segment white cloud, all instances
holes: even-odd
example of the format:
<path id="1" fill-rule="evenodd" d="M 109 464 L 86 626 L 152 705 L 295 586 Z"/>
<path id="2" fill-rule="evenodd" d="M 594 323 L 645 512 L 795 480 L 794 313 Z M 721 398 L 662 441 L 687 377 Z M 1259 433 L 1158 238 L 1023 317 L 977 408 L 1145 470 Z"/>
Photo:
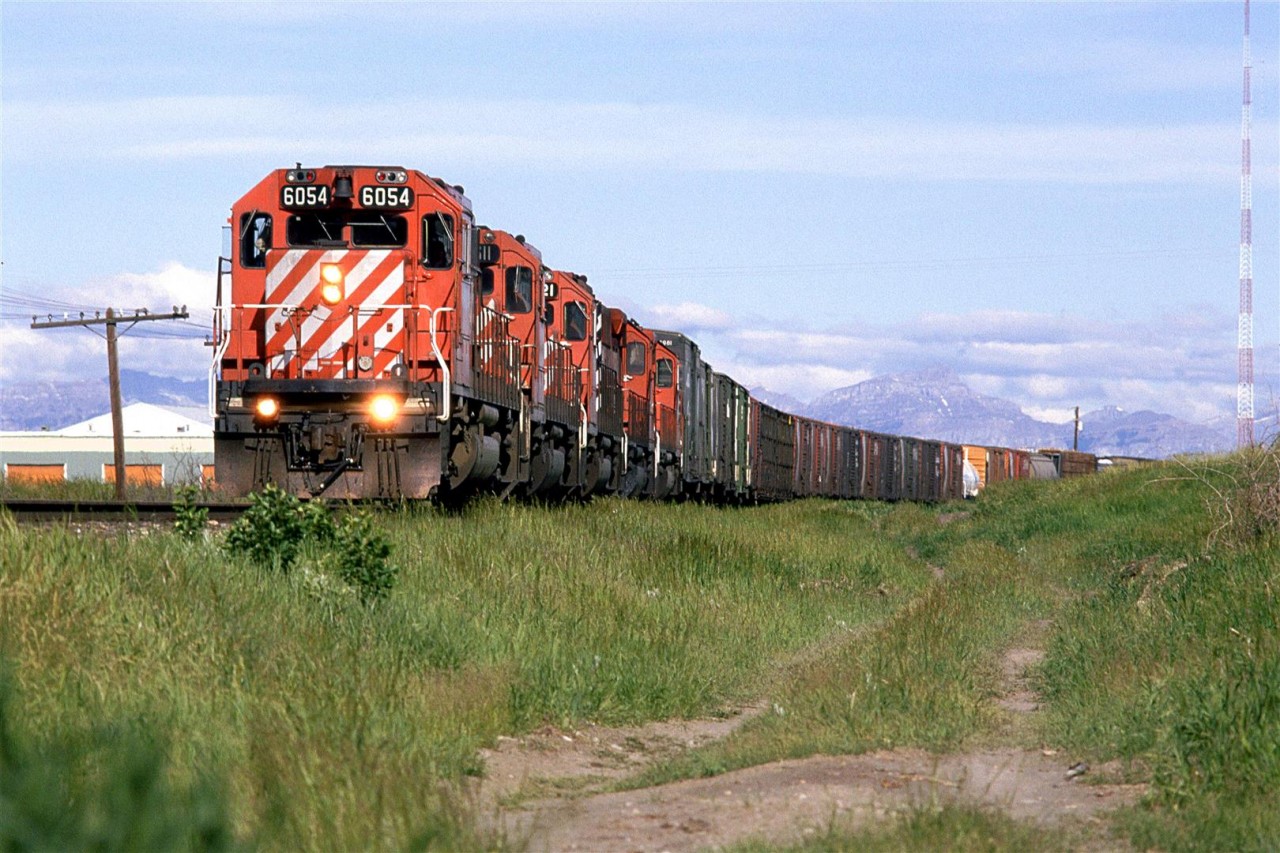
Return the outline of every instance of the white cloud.
<path id="1" fill-rule="evenodd" d="M 933 181 L 1011 180 L 1085 184 L 1218 183 L 1231 180 L 1238 170 L 1235 122 L 1160 125 L 992 124 L 876 118 L 785 117 L 711 110 L 682 103 L 653 104 L 500 100 L 332 103 L 265 97 L 189 96 L 100 101 L 6 102 L 6 161 L 21 163 L 68 157 L 166 161 L 253 156 L 287 162 L 296 159 L 331 162 L 345 158 L 407 162 L 451 162 L 482 167 L 502 163 L 545 169 L 655 169 L 699 172 L 758 172 Z M 403 115 L 440 116 L 436 126 L 409 133 L 389 133 L 386 129 L 403 127 Z M 1275 166 L 1257 162 L 1258 179 L 1266 179 Z M 537 122 L 511 123 L 510 115 L 538 116 Z M 1258 126 L 1259 139 L 1274 129 Z M 466 124 L 446 119 L 466 114 Z M 507 128 L 502 132 L 484 132 L 478 128 Z"/>
<path id="2" fill-rule="evenodd" d="M 716 369 L 732 376 L 748 388 L 765 388 L 771 391 L 784 393 L 801 400 L 809 400 L 831 389 L 859 383 L 872 378 L 875 374 L 867 370 L 837 368 L 800 362 L 765 365 L 746 360 L 742 361 L 729 360 L 722 365 L 717 363 Z"/>
<path id="3" fill-rule="evenodd" d="M 1024 413 L 1035 419 L 1051 423 L 1062 424 L 1071 423 L 1074 419 L 1074 408 L 1048 408 L 1026 405 L 1021 407 Z"/>
<path id="4" fill-rule="evenodd" d="M 1056 422 L 1066 421 L 1077 404 L 1086 411 L 1110 404 L 1132 410 L 1151 409 L 1199 422 L 1234 414 L 1236 360 L 1233 334 L 1205 335 L 1205 329 L 1230 329 L 1229 317 L 1203 307 L 1156 317 L 1149 322 L 1101 323 L 1070 315 L 1004 311 L 984 311 L 955 315 L 927 314 L 913 322 L 889 326 L 863 326 L 848 332 L 769 328 L 768 320 L 740 321 L 715 334 L 699 336 L 705 357 L 719 368 L 760 385 L 804 399 L 877 375 L 914 371 L 940 365 L 952 368 L 977 392 L 1012 400 L 1035 416 Z M 1278 382 L 1273 369 L 1259 367 L 1258 388 Z"/>
<path id="5" fill-rule="evenodd" d="M 215 279 L 212 272 L 191 269 L 173 261 L 152 272 L 119 274 L 83 283 L 75 288 L 42 288 L 38 294 L 24 286 L 22 294 L 83 307 L 91 317 L 95 309 L 111 306 L 125 316 L 139 310 L 162 314 L 185 305 L 191 318 L 186 321 L 144 321 L 133 326 L 119 324 L 119 355 L 121 368 L 193 380 L 207 375 L 211 351 L 203 345 L 203 338 L 211 324 Z M 3 324 L 3 344 L 0 348 L 0 382 L 63 381 L 73 378 L 106 376 L 107 366 L 102 326 L 83 328 L 30 329 L 28 320 Z M 65 311 L 32 309 L 31 314 L 51 314 L 56 321 Z M 67 312 L 73 318 L 79 315 L 79 308 Z"/>
<path id="6" fill-rule="evenodd" d="M 732 323 L 732 319 L 727 312 L 693 302 L 683 302 L 675 305 L 656 305 L 645 309 L 644 322 L 652 327 L 666 329 L 677 329 L 691 333 L 698 330 L 719 330 L 728 328 Z"/>

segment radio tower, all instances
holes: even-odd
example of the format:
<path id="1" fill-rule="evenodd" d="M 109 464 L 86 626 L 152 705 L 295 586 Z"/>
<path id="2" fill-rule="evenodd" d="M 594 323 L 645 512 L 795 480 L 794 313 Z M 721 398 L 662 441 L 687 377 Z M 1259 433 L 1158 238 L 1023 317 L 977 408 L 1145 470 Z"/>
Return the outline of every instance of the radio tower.
<path id="1" fill-rule="evenodd" d="M 1237 445 L 1242 449 L 1254 444 L 1254 383 L 1253 304 L 1251 195 L 1251 145 L 1250 136 L 1251 114 L 1251 65 L 1249 35 L 1249 0 L 1245 0 L 1244 11 L 1242 129 L 1241 190 L 1241 220 L 1239 266 L 1238 376 L 1237 399 Z"/>

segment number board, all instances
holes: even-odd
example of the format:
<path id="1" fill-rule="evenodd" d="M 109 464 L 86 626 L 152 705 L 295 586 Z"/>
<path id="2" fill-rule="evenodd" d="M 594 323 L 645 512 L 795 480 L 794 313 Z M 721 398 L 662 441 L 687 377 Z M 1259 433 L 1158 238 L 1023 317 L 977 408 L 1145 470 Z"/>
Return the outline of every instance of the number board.
<path id="1" fill-rule="evenodd" d="M 414 195 L 413 190 L 406 186 L 369 185 L 360 187 L 358 196 L 360 205 L 367 208 L 406 210 L 412 207 L 414 202 Z"/>
<path id="2" fill-rule="evenodd" d="M 332 191 L 329 185 L 286 185 L 281 190 L 281 207 L 288 209 L 311 208 L 321 208 L 328 207 L 332 198 Z"/>

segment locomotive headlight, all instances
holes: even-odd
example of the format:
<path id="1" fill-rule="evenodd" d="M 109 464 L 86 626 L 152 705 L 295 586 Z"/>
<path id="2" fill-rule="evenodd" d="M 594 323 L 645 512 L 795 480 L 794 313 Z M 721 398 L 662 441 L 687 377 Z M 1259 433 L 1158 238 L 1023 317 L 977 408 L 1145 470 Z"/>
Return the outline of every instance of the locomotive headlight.
<path id="1" fill-rule="evenodd" d="M 339 265 L 331 263 L 321 264 L 320 272 L 321 284 L 321 297 L 326 304 L 334 305 L 341 301 L 345 295 L 344 288 L 344 275 Z"/>
<path id="2" fill-rule="evenodd" d="M 263 397 L 258 399 L 255 406 L 255 410 L 258 420 L 262 422 L 269 422 L 273 421 L 278 417 L 280 408 L 277 399 L 270 397 Z"/>
<path id="3" fill-rule="evenodd" d="M 383 425 L 388 424 L 396 418 L 400 407 L 399 402 L 392 396 L 384 394 L 375 396 L 372 400 L 370 406 L 370 413 L 374 421 Z"/>

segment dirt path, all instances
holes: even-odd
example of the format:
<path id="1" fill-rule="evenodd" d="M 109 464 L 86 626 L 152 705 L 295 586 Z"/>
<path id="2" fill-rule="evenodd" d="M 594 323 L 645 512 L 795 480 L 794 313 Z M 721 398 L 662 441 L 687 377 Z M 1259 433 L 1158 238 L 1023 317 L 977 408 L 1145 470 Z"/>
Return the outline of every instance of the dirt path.
<path id="1" fill-rule="evenodd" d="M 617 793 L 598 793 L 609 784 L 661 758 L 725 737 L 762 710 L 763 706 L 738 710 L 723 719 L 660 723 L 634 728 L 590 728 L 574 732 L 546 729 L 521 739 L 506 739 L 484 756 L 488 773 L 476 796 L 492 830 L 529 850 L 652 851 L 693 851 L 757 838 L 776 844 L 794 843 L 833 827 L 854 829 L 910 809 L 955 802 L 998 808 L 1016 819 L 1051 825 L 1100 820 L 1100 813 L 1137 801 L 1143 786 L 1088 784 L 1091 773 L 1063 754 L 1001 746 L 940 757 L 916 750 L 883 751 L 854 756 L 824 756 L 776 762 L 716 776 Z M 1008 716 L 999 740 L 1022 743 L 1040 703 L 1026 674 L 1044 655 L 1038 648 L 1025 644 L 1007 651 L 1001 669 L 1001 691 L 995 702 Z M 1030 626 L 1027 636 L 1032 643 L 1046 632 L 1047 622 Z"/>

